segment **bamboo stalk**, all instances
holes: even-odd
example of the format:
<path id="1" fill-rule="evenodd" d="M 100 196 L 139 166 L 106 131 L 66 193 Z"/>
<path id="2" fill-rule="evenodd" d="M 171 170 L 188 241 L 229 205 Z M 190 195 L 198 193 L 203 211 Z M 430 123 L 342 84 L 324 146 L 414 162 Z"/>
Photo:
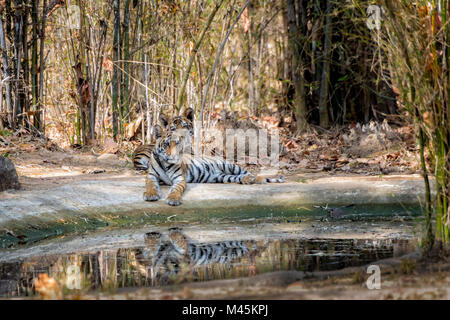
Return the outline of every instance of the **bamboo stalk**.
<path id="1" fill-rule="evenodd" d="M 120 73 L 119 69 L 117 65 L 119 59 L 120 53 L 120 0 L 114 0 L 114 24 L 113 57 L 114 63 L 113 67 L 112 90 L 112 103 L 113 125 L 113 136 L 115 141 L 117 141 L 118 131 L 118 124 L 119 92 L 119 85 Z"/>
<path id="2" fill-rule="evenodd" d="M 150 115 L 149 94 L 148 85 L 149 87 L 149 81 L 148 76 L 149 74 L 147 62 L 147 56 L 145 53 L 144 57 L 145 67 L 145 88 L 146 108 L 146 117 L 147 125 L 146 140 L 144 140 L 144 143 L 150 143 L 151 141 L 151 132 L 152 124 Z"/>
<path id="3" fill-rule="evenodd" d="M 332 20 L 331 19 L 332 6 L 331 1 L 333 0 L 327 0 L 326 11 L 325 25 L 324 30 L 325 37 L 324 42 L 324 51 L 323 64 L 320 87 L 319 104 L 320 126 L 326 129 L 329 125 L 329 112 L 328 108 L 329 100 L 329 91 L 330 73 L 331 51 Z"/>
<path id="4" fill-rule="evenodd" d="M 124 5 L 124 13 L 122 38 L 123 42 L 122 46 L 123 54 L 123 68 L 124 70 L 123 75 L 120 92 L 121 94 L 121 109 L 122 119 L 127 122 L 129 121 L 129 76 L 130 66 L 129 62 L 130 56 L 130 42 L 129 38 L 130 18 L 130 12 L 129 8 L 130 4 L 130 0 L 125 0 Z"/>
<path id="5" fill-rule="evenodd" d="M 243 7 L 241 9 L 238 15 L 233 23 L 230 27 L 224 39 L 221 44 L 217 54 L 212 68 L 211 69 L 210 74 L 209 72 L 207 83 L 202 96 L 201 106 L 200 113 L 200 121 L 202 128 L 203 126 L 203 120 L 204 108 L 210 85 L 212 76 L 213 75 L 215 71 L 220 57 L 222 53 L 230 35 L 234 27 L 239 20 L 242 14 L 249 4 L 251 0 L 247 0 Z"/>
<path id="6" fill-rule="evenodd" d="M 186 69 L 185 68 L 183 79 L 178 93 L 178 97 L 177 102 L 175 107 L 177 111 L 181 111 L 180 110 L 184 101 L 184 95 L 186 86 L 195 57 L 198 50 L 203 41 L 204 38 L 216 14 L 223 2 L 223 0 L 219 0 L 213 10 L 210 14 L 206 23 L 201 33 L 192 50 Z"/>
<path id="7" fill-rule="evenodd" d="M 35 115 L 38 119 L 39 127 L 37 127 L 38 130 L 43 131 L 45 130 L 44 120 L 42 116 L 42 111 L 44 95 L 44 77 L 45 59 L 44 55 L 45 33 L 46 23 L 47 19 L 46 10 L 47 4 L 47 0 L 44 0 L 43 4 L 42 15 L 42 25 L 40 37 L 40 45 L 39 60 L 40 64 L 39 66 L 40 70 L 39 75 L 39 88 L 38 93 L 39 91 L 38 109 Z"/>

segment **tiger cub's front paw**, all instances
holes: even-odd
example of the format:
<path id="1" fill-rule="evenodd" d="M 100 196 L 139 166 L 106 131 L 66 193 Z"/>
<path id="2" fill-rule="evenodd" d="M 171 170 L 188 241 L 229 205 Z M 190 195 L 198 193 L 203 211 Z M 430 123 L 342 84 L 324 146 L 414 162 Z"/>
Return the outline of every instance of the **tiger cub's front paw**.
<path id="1" fill-rule="evenodd" d="M 171 205 L 172 206 L 178 206 L 182 204 L 181 197 L 180 195 L 174 194 L 169 194 L 167 198 L 167 204 Z"/>
<path id="2" fill-rule="evenodd" d="M 249 174 L 243 178 L 241 183 L 244 184 L 253 184 L 255 183 L 255 179 L 254 175 L 250 174 Z"/>
<path id="3" fill-rule="evenodd" d="M 161 197 L 160 195 L 156 193 L 144 192 L 143 195 L 144 200 L 147 201 L 158 201 Z"/>

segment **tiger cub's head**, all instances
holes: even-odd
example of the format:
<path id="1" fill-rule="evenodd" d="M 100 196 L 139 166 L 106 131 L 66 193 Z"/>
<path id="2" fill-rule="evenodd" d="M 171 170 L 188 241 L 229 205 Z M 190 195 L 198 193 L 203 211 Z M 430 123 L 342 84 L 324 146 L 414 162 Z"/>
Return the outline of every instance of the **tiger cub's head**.
<path id="1" fill-rule="evenodd" d="M 159 117 L 159 121 L 161 126 L 161 130 L 168 135 L 173 134 L 175 131 L 179 137 L 183 136 L 182 143 L 183 141 L 183 152 L 189 153 L 193 154 L 194 124 L 194 111 L 192 108 L 188 108 L 180 115 L 170 117 L 162 113 Z M 158 138 L 156 131 L 155 133 L 156 140 Z"/>

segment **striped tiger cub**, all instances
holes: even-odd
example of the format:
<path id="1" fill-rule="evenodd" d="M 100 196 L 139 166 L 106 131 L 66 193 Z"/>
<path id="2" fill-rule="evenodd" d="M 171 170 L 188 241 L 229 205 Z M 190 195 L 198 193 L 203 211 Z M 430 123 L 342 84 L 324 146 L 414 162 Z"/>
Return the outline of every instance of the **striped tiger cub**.
<path id="1" fill-rule="evenodd" d="M 151 266 L 153 269 L 153 275 L 162 280 L 167 280 L 172 276 L 180 272 L 182 265 L 188 265 L 196 267 L 214 264 L 227 264 L 257 252 L 255 241 L 227 241 L 208 243 L 196 243 L 192 241 L 183 233 L 181 228 L 169 228 L 168 239 L 159 232 L 150 232 L 144 235 L 146 246 L 142 253 L 144 259 L 151 262 Z"/>
<path id="2" fill-rule="evenodd" d="M 189 108 L 184 111 L 183 115 L 170 118 L 164 114 L 160 114 L 159 119 L 160 125 L 163 130 L 173 132 L 177 130 L 187 130 L 188 135 L 193 138 L 194 134 L 194 128 L 193 124 L 194 118 L 194 110 L 191 108 Z M 136 148 L 133 155 L 133 163 L 135 170 L 142 171 L 146 171 L 149 167 L 149 160 L 155 147 L 156 143 L 155 141 L 151 142 L 151 143 L 142 145 Z M 188 151 L 192 153 L 191 145 L 189 140 L 186 140 L 187 143 L 186 146 L 190 151 Z"/>
<path id="3" fill-rule="evenodd" d="M 189 154 L 183 152 L 185 135 L 183 136 L 171 131 L 164 132 L 158 124 L 155 128 L 155 135 L 158 139 L 149 160 L 149 168 L 146 180 L 146 190 L 143 195 L 145 201 L 156 201 L 161 198 L 160 187 L 160 182 L 171 186 L 167 199 L 169 205 L 176 206 L 182 203 L 181 199 L 188 183 L 239 183 L 243 184 L 266 183 L 279 183 L 284 182 L 283 177 L 276 179 L 256 177 L 243 168 L 235 164 L 227 162 L 223 160 L 205 157 L 195 157 Z"/>

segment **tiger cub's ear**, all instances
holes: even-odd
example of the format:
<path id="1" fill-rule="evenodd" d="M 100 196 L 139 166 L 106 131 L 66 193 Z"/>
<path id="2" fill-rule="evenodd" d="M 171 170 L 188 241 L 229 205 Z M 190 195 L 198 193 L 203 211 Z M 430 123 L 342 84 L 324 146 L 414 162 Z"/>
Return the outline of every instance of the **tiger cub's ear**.
<path id="1" fill-rule="evenodd" d="M 169 123 L 169 119 L 167 115 L 161 113 L 159 117 L 159 120 L 162 126 L 162 127 L 167 129 Z"/>
<path id="2" fill-rule="evenodd" d="M 159 125 L 157 123 L 154 127 L 153 132 L 156 139 L 157 139 L 161 138 L 164 132 L 163 128 Z"/>
<path id="3" fill-rule="evenodd" d="M 194 110 L 191 108 L 187 108 L 184 112 L 184 117 L 190 121 L 193 122 L 194 120 Z"/>

